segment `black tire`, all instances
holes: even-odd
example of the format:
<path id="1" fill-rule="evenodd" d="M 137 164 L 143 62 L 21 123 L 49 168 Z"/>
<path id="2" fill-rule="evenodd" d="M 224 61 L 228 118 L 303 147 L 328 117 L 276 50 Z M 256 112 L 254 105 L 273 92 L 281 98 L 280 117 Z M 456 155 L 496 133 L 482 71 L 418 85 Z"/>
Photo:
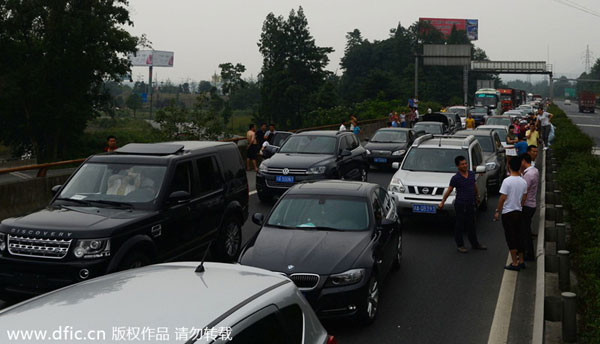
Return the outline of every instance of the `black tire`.
<path id="1" fill-rule="evenodd" d="M 395 270 L 397 270 L 399 269 L 401 265 L 402 255 L 402 244 L 403 244 L 402 239 L 402 235 L 401 231 L 398 238 L 397 247 L 397 251 L 396 256 L 393 262 L 392 268 Z"/>
<path id="2" fill-rule="evenodd" d="M 242 238 L 242 231 L 240 223 L 234 218 L 226 218 L 220 229 L 218 236 L 215 242 L 211 245 L 213 253 L 218 261 L 229 263 L 235 262 L 237 259 L 241 250 Z"/>
<path id="3" fill-rule="evenodd" d="M 269 203 L 272 201 L 273 197 L 269 194 L 262 192 L 257 192 L 258 197 L 260 202 L 263 203 Z"/>
<path id="4" fill-rule="evenodd" d="M 119 264 L 117 270 L 120 271 L 137 268 L 151 264 L 151 258 L 142 251 L 134 251 L 127 254 L 123 260 Z"/>
<path id="5" fill-rule="evenodd" d="M 366 326 L 372 324 L 375 319 L 377 315 L 379 301 L 380 289 L 379 287 L 380 285 L 374 269 L 370 278 L 362 300 L 357 313 L 357 319 L 362 325 Z"/>

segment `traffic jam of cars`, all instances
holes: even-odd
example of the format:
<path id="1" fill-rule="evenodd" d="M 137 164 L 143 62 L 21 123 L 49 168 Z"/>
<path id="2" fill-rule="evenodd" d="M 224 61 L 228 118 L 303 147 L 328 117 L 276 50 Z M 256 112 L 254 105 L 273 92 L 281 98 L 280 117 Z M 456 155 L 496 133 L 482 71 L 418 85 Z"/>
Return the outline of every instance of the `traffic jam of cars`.
<path id="1" fill-rule="evenodd" d="M 337 343 L 319 321 L 331 318 L 347 318 L 365 326 L 376 320 L 386 276 L 401 268 L 403 250 L 402 219 L 411 216 L 453 215 L 455 191 L 450 194 L 443 208 L 438 207 L 456 170 L 455 157 L 464 156 L 481 193 L 480 210 L 487 207 L 488 193 L 497 193 L 506 173 L 509 128 L 534 112 L 534 105 L 520 104 L 502 113 L 501 92 L 484 88 L 475 94 L 479 108 L 456 106 L 422 116 L 412 128 L 383 127 L 363 142 L 351 131 L 320 130 L 294 133 L 282 131 L 274 145 L 267 147 L 255 177 L 256 194 L 262 204 L 270 205 L 270 212 L 249 214 L 251 191 L 239 146 L 230 142 L 188 141 L 125 145 L 114 152 L 89 156 L 64 184 L 52 187 L 53 198 L 45 209 L 21 217 L 2 220 L 0 227 L 0 299 L 15 304 L 0 311 L 2 325 L 18 329 L 31 321 L 51 330 L 66 321 L 82 330 L 107 326 L 115 319 L 135 319 L 136 325 L 189 329 L 178 333 L 180 340 L 196 340 L 207 329 L 222 329 L 211 340 L 216 343 L 258 343 L 263 338 L 277 338 L 286 343 Z M 393 171 L 388 187 L 368 182 L 370 171 L 384 169 Z M 259 229 L 250 238 L 242 238 L 242 228 L 249 217 Z M 467 128 L 467 121 L 479 114 L 475 128 Z"/>

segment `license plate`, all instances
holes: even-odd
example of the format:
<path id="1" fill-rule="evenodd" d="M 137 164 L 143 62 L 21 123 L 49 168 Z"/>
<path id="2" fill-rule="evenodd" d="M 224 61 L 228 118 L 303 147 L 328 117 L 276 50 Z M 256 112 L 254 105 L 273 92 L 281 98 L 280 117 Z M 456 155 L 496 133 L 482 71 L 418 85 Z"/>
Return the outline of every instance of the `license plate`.
<path id="1" fill-rule="evenodd" d="M 294 183 L 294 176 L 276 176 L 275 180 L 276 182 L 285 183 Z"/>
<path id="2" fill-rule="evenodd" d="M 387 158 L 374 158 L 374 162 L 377 163 L 387 163 Z"/>
<path id="3" fill-rule="evenodd" d="M 435 214 L 436 212 L 436 207 L 433 205 L 425 205 L 413 204 L 413 213 L 424 213 Z"/>

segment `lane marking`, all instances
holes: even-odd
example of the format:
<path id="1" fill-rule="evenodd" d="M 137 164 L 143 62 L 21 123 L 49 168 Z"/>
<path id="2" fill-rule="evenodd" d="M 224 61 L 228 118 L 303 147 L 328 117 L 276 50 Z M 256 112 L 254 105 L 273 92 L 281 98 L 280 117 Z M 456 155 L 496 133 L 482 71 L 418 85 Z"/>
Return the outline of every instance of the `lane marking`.
<path id="1" fill-rule="evenodd" d="M 32 179 L 33 177 L 29 175 L 19 172 L 12 172 L 8 174 L 10 174 L 16 177 L 27 180 L 28 179 Z"/>
<path id="2" fill-rule="evenodd" d="M 588 127 L 600 128 L 600 125 L 592 124 L 577 124 L 577 126 Z"/>
<path id="3" fill-rule="evenodd" d="M 518 273 L 517 271 L 504 270 L 503 276 L 490 332 L 488 340 L 488 344 L 492 344 L 507 343 L 513 305 Z M 506 265 L 510 264 L 512 260 L 509 252 L 507 259 Z"/>
<path id="4" fill-rule="evenodd" d="M 250 191 L 249 194 L 249 195 L 253 195 L 257 193 L 257 192 L 255 189 L 254 191 Z"/>

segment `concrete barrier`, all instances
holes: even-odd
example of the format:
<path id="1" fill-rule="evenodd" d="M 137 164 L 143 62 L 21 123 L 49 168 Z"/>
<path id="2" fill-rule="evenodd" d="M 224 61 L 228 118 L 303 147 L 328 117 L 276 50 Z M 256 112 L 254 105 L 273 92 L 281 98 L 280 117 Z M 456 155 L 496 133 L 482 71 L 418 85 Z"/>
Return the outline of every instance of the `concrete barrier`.
<path id="1" fill-rule="evenodd" d="M 45 207 L 52 197 L 50 189 L 55 185 L 63 184 L 68 178 L 69 174 L 57 176 L 34 178 L 28 180 L 12 183 L 0 184 L 0 220 L 11 217 L 21 216 Z"/>

